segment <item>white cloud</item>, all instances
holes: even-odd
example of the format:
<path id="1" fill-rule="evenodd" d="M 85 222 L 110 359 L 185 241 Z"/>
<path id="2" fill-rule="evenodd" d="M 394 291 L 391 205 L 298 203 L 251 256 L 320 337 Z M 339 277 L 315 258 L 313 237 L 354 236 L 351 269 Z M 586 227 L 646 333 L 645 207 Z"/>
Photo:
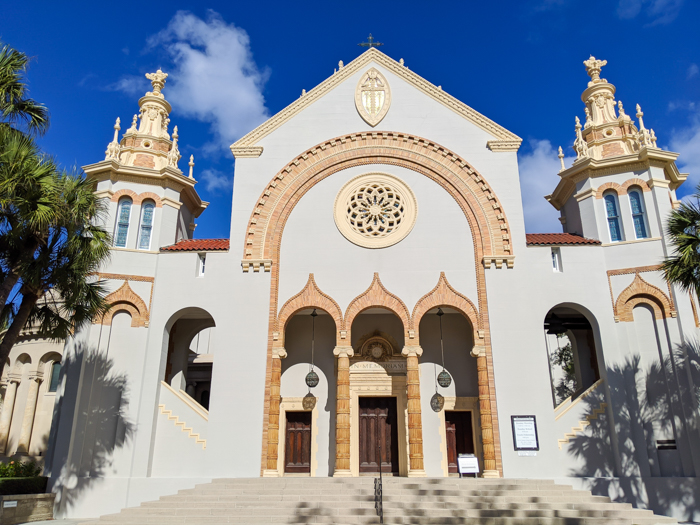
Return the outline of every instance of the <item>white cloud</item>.
<path id="1" fill-rule="evenodd" d="M 204 169 L 199 176 L 199 182 L 203 182 L 207 191 L 215 193 L 220 190 L 227 191 L 232 191 L 233 185 L 233 177 L 215 169 Z"/>
<path id="2" fill-rule="evenodd" d="M 526 229 L 527 233 L 545 233 L 562 232 L 562 227 L 559 221 L 560 213 L 544 199 L 545 195 L 551 194 L 560 180 L 558 174 L 561 168 L 558 153 L 553 147 L 549 140 L 529 140 L 533 152 L 519 155 L 519 171 Z M 566 167 L 570 166 L 575 158 L 565 158 Z"/>
<path id="3" fill-rule="evenodd" d="M 148 85 L 143 76 L 131 75 L 126 75 L 116 82 L 111 84 L 106 85 L 104 89 L 108 91 L 120 91 L 130 95 L 136 95 L 143 96 L 147 90 Z"/>
<path id="4" fill-rule="evenodd" d="M 688 80 L 700 74 L 700 68 L 697 63 L 692 63 L 689 67 L 687 71 L 687 80 Z"/>
<path id="5" fill-rule="evenodd" d="M 164 30 L 148 39 L 149 49 L 162 48 L 173 61 L 174 67 L 167 71 L 170 75 L 163 93 L 173 106 L 175 117 L 182 115 L 209 123 L 215 139 L 206 149 L 215 150 L 227 149 L 229 145 L 264 121 L 269 115 L 262 92 L 269 73 L 259 69 L 253 58 L 248 34 L 244 30 L 226 22 L 215 11 L 209 11 L 207 19 L 203 20 L 189 12 L 178 11 Z M 127 82 L 124 89 L 131 87 Z"/>
<path id="6" fill-rule="evenodd" d="M 677 17 L 685 0 L 619 0 L 617 11 L 618 17 L 622 19 L 631 19 L 637 17 L 643 10 L 646 17 L 650 19 L 649 26 L 661 25 L 671 23 Z"/>
<path id="7" fill-rule="evenodd" d="M 695 191 L 695 187 L 700 183 L 700 110 L 691 116 L 691 122 L 689 126 L 671 132 L 671 136 L 669 142 L 669 149 L 680 154 L 677 163 L 679 170 L 683 173 L 689 173 L 689 176 L 679 192 L 683 194 L 691 193 Z"/>

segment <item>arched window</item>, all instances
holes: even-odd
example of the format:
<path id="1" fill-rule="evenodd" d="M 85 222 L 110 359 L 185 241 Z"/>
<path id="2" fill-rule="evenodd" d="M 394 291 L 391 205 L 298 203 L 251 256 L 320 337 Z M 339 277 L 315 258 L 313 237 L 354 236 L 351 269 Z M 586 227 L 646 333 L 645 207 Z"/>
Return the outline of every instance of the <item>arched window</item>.
<path id="1" fill-rule="evenodd" d="M 116 233 L 114 237 L 114 245 L 117 247 L 126 247 L 132 203 L 131 198 L 126 197 L 119 201 Z"/>
<path id="2" fill-rule="evenodd" d="M 146 201 L 142 204 L 141 211 L 140 231 L 138 248 L 144 250 L 150 249 L 155 205 L 152 201 Z"/>
<path id="3" fill-rule="evenodd" d="M 61 362 L 54 362 L 51 369 L 51 373 L 48 392 L 56 392 L 58 388 L 60 374 L 61 368 Z"/>
<path id="4" fill-rule="evenodd" d="M 617 242 L 622 241 L 622 233 L 620 228 L 619 207 L 617 201 L 617 196 L 613 193 L 608 193 L 604 198 L 606 208 L 606 212 L 611 242 Z"/>
<path id="5" fill-rule="evenodd" d="M 635 233 L 637 239 L 647 238 L 647 236 L 644 213 L 643 199 L 640 191 L 636 189 L 628 192 L 631 208 Z"/>

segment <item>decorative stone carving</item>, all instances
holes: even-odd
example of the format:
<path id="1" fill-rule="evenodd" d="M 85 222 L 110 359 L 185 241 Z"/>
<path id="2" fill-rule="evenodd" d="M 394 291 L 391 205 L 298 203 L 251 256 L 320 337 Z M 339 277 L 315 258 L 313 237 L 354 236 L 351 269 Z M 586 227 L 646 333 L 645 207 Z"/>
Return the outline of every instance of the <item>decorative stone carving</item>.
<path id="1" fill-rule="evenodd" d="M 355 94 L 355 101 L 358 112 L 363 119 L 372 127 L 376 126 L 384 117 L 387 113 L 391 102 L 391 92 L 387 80 L 377 69 L 373 67 L 363 74 L 357 86 Z"/>
<path id="2" fill-rule="evenodd" d="M 106 151 L 106 155 L 105 160 L 113 159 L 118 160 L 120 151 L 120 146 L 118 138 L 118 133 L 120 129 L 120 118 L 117 118 L 114 127 L 114 134 L 113 141 L 109 143 Z"/>
<path id="3" fill-rule="evenodd" d="M 341 189 L 336 198 L 334 218 L 339 231 L 350 241 L 365 248 L 383 248 L 397 243 L 409 234 L 415 223 L 417 211 L 417 204 L 414 194 L 405 183 L 393 175 L 377 173 L 371 173 L 354 178 Z"/>
<path id="4" fill-rule="evenodd" d="M 587 74 L 591 77 L 591 81 L 589 85 L 597 83 L 607 83 L 607 80 L 600 78 L 601 68 L 607 64 L 607 60 L 597 60 L 592 54 L 589 59 L 582 63 L 586 66 Z"/>
<path id="5" fill-rule="evenodd" d="M 151 95 L 163 98 L 161 91 L 165 84 L 168 74 L 161 71 L 159 68 L 156 73 L 146 73 L 145 77 L 150 80 L 154 91 L 146 94 Z"/>
<path id="6" fill-rule="evenodd" d="M 391 343 L 382 337 L 372 337 L 365 342 L 360 351 L 360 356 L 366 360 L 375 361 L 384 361 L 393 355 L 393 349 Z"/>

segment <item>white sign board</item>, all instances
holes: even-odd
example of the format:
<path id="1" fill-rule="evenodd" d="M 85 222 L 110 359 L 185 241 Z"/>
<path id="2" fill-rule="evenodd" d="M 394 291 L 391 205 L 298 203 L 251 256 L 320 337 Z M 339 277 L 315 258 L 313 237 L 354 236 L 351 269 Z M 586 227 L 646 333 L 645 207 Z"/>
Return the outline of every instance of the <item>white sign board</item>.
<path id="1" fill-rule="evenodd" d="M 536 420 L 535 416 L 511 416 L 514 445 L 515 450 L 539 450 L 538 438 L 536 424 Z"/>
<path id="2" fill-rule="evenodd" d="M 467 474 L 479 474 L 479 469 L 478 458 L 473 454 L 458 454 L 458 468 L 460 475 Z"/>
<path id="3" fill-rule="evenodd" d="M 12 508 L 17 507 L 17 501 L 4 501 L 3 504 L 3 508 Z"/>

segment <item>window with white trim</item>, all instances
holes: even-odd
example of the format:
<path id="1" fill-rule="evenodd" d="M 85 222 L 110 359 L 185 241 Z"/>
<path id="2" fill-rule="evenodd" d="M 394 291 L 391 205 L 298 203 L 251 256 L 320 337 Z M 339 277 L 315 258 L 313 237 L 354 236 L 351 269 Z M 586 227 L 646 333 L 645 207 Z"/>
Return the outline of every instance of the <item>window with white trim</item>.
<path id="1" fill-rule="evenodd" d="M 145 201 L 141 207 L 141 216 L 138 248 L 141 250 L 149 250 L 151 242 L 153 222 L 154 218 L 155 204 L 151 201 Z"/>
<path id="2" fill-rule="evenodd" d="M 616 193 L 609 193 L 604 196 L 605 207 L 610 237 L 611 242 L 618 242 L 623 240 L 621 227 L 620 226 L 619 207 Z"/>
<path id="3" fill-rule="evenodd" d="M 555 272 L 562 272 L 561 251 L 559 247 L 551 247 L 551 251 L 553 270 Z"/>
<path id="4" fill-rule="evenodd" d="M 128 197 L 124 197 L 119 202 L 118 206 L 116 231 L 114 237 L 114 247 L 126 247 L 128 235 L 130 216 L 132 205 L 132 199 Z"/>
<path id="5" fill-rule="evenodd" d="M 633 220 L 636 239 L 642 239 L 648 237 L 646 226 L 644 205 L 641 191 L 635 189 L 628 192 Z"/>
<path id="6" fill-rule="evenodd" d="M 206 261 L 206 253 L 201 253 L 199 254 L 198 267 L 198 276 L 202 277 L 205 273 Z"/>

